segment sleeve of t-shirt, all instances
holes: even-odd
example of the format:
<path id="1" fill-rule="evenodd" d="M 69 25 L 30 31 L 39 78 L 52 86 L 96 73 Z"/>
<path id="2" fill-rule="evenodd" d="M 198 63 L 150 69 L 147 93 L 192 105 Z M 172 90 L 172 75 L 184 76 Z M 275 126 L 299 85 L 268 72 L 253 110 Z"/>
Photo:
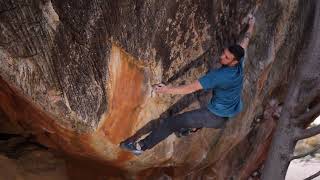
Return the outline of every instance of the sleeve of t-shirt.
<path id="1" fill-rule="evenodd" d="M 219 81 L 218 75 L 217 71 L 210 71 L 209 73 L 203 76 L 199 79 L 199 81 L 203 89 L 206 90 L 212 89 L 216 87 L 218 85 Z"/>
<path id="2" fill-rule="evenodd" d="M 243 68 L 244 68 L 244 64 L 245 58 L 247 51 L 248 50 L 244 49 L 244 54 L 242 58 L 240 59 L 240 63 L 242 67 Z"/>
<path id="3" fill-rule="evenodd" d="M 242 68 L 244 68 L 244 62 L 245 58 L 243 56 L 240 61 Z"/>

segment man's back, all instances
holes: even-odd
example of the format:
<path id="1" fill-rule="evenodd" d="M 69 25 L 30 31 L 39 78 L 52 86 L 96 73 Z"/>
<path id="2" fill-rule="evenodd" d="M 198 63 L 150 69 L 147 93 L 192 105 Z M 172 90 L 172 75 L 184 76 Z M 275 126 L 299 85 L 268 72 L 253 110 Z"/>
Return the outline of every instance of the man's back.
<path id="1" fill-rule="evenodd" d="M 242 104 L 241 95 L 243 84 L 243 68 L 242 63 L 243 59 L 235 66 L 231 67 L 227 66 L 223 66 L 216 70 L 211 71 L 206 75 L 199 79 L 202 86 L 205 90 L 213 89 L 213 96 L 208 105 L 208 109 L 215 114 L 224 117 L 233 117 L 242 110 Z"/>

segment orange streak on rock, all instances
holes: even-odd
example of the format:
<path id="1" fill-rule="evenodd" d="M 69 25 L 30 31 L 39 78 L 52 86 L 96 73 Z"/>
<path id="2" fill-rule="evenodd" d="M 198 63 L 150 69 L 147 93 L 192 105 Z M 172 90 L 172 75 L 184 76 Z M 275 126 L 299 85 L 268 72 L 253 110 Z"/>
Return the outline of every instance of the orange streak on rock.
<path id="1" fill-rule="evenodd" d="M 38 141 L 43 144 L 54 149 L 65 152 L 69 156 L 84 157 L 89 160 L 105 162 L 116 169 L 120 168 L 124 162 L 132 158 L 131 154 L 127 152 L 121 151 L 117 154 L 116 159 L 112 160 L 101 153 L 92 141 L 92 136 L 97 135 L 101 137 L 97 132 L 101 132 L 102 136 L 108 141 L 118 147 L 119 142 L 131 135 L 137 123 L 141 107 L 145 101 L 145 91 L 146 77 L 142 67 L 137 60 L 116 46 L 113 46 L 110 64 L 110 81 L 108 95 L 108 107 L 105 118 L 100 121 L 99 129 L 95 132 L 80 133 L 71 128 L 70 124 L 47 112 L 32 100 L 28 97 L 22 94 L 13 86 L 9 84 L 0 76 L 0 106 L 11 121 L 22 127 L 29 132 L 35 135 Z M 107 148 L 105 142 L 101 141 L 102 144 Z"/>
<path id="2" fill-rule="evenodd" d="M 251 174 L 261 166 L 267 157 L 268 151 L 271 144 L 273 135 L 276 127 L 276 122 L 272 119 L 267 119 L 260 125 L 259 129 L 261 129 L 256 136 L 259 137 L 260 135 L 260 142 L 264 142 L 257 145 L 259 146 L 255 147 L 254 147 L 253 151 L 250 155 L 250 157 L 246 159 L 246 162 L 239 172 L 238 179 L 242 180 L 246 180 Z"/>
<path id="3" fill-rule="evenodd" d="M 111 58 L 109 66 L 110 72 L 110 81 L 111 81 L 108 92 L 109 92 L 109 101 L 108 113 L 105 119 L 102 121 L 103 123 L 100 130 L 104 132 L 106 136 L 112 143 L 117 145 L 123 140 L 130 136 L 138 120 L 138 118 L 141 108 L 141 106 L 144 102 L 144 87 L 145 77 L 143 69 L 139 67 L 138 61 L 115 45 L 113 45 L 112 49 Z M 125 159 L 130 156 L 126 154 L 119 155 L 119 159 Z"/>
<path id="4" fill-rule="evenodd" d="M 80 180 L 84 180 L 90 177 L 93 179 L 103 179 L 106 177 L 121 177 L 126 172 L 111 162 L 106 162 L 91 145 L 91 134 L 87 133 L 79 133 L 60 124 L 57 118 L 51 116 L 36 105 L 30 100 L 23 96 L 15 89 L 4 81 L 0 75 L 0 107 L 9 119 L 11 121 L 17 125 L 34 134 L 39 142 L 53 149 L 55 149 L 64 153 L 67 165 L 67 171 L 69 178 L 73 179 L 75 177 Z"/>
<path id="5" fill-rule="evenodd" d="M 259 93 L 261 93 L 263 88 L 265 87 L 265 82 L 266 84 L 270 71 L 272 66 L 270 65 L 266 68 L 265 68 L 261 74 L 259 80 L 258 78 L 257 89 Z"/>
<path id="6" fill-rule="evenodd" d="M 133 159 L 133 155 L 132 154 L 128 152 L 122 151 L 123 152 L 119 152 L 119 153 L 116 160 L 112 161 L 112 164 L 115 166 L 119 167 L 123 166 L 123 163 L 131 159 L 132 157 Z"/>

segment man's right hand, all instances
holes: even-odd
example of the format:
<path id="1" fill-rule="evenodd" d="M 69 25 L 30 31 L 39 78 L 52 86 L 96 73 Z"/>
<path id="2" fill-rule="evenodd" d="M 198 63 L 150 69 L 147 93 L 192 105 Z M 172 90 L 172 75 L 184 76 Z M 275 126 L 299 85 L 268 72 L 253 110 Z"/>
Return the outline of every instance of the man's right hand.
<path id="1" fill-rule="evenodd" d="M 249 14 L 248 17 L 248 23 L 250 27 L 253 27 L 255 23 L 255 17 L 251 14 Z"/>

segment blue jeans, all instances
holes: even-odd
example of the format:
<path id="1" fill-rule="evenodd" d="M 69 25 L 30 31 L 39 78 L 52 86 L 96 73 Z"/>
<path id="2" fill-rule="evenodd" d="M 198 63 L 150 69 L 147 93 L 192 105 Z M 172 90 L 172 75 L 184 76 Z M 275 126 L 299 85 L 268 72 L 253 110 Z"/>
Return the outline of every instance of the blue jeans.
<path id="1" fill-rule="evenodd" d="M 204 127 L 209 128 L 214 128 L 218 129 L 224 127 L 225 123 L 227 122 L 228 118 L 215 115 L 206 108 L 198 109 L 175 115 L 175 116 L 163 119 L 156 119 L 152 120 L 136 132 L 133 136 L 129 137 L 126 141 L 134 142 L 134 141 L 138 140 L 141 136 L 145 134 L 150 133 L 150 134 L 139 142 L 141 146 L 142 150 L 150 149 L 173 133 L 177 131 L 182 128 L 200 128 Z"/>

